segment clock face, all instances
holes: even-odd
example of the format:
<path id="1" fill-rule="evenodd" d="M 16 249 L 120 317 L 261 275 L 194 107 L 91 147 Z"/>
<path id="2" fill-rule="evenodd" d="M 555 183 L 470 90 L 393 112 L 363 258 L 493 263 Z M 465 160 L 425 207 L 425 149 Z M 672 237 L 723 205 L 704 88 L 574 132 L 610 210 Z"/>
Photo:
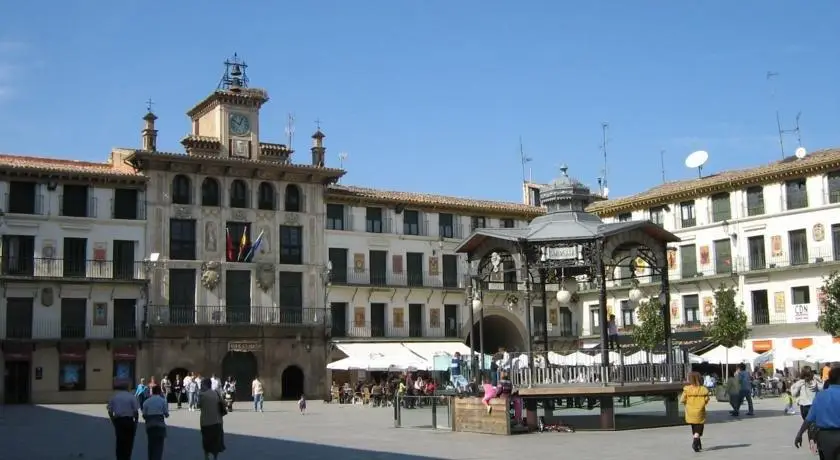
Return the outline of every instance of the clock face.
<path id="1" fill-rule="evenodd" d="M 250 130 L 250 123 L 248 117 L 242 114 L 235 113 L 230 115 L 229 122 L 229 126 L 231 134 L 238 135 L 242 135 L 247 134 Z"/>

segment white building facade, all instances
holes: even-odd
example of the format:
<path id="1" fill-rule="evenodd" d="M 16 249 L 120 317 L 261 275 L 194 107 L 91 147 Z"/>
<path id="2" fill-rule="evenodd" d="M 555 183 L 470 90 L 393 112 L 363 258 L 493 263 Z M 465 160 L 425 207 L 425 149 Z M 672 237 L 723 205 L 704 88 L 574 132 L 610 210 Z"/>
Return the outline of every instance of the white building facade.
<path id="1" fill-rule="evenodd" d="M 737 301 L 742 302 L 752 330 L 746 345 L 757 352 L 775 349 L 776 367 L 782 367 L 790 351 L 818 343 L 830 343 L 832 338 L 814 326 L 820 314 L 823 278 L 840 267 L 840 150 L 814 152 L 803 159 L 790 159 L 755 169 L 726 172 L 693 180 L 668 183 L 630 197 L 595 203 L 587 210 L 602 217 L 605 222 L 649 219 L 682 238 L 669 252 L 672 324 L 678 329 L 693 330 L 712 319 L 714 308 L 714 290 L 722 284 L 738 289 Z M 629 281 L 613 285 L 608 294 L 608 308 L 616 317 L 618 326 L 628 332 L 636 322 L 635 307 L 628 299 Z M 598 334 L 597 294 L 582 284 L 577 307 L 583 323 L 583 337 Z M 636 266 L 635 271 L 643 291 L 650 295 L 658 295 L 658 286 L 644 267 Z"/>
<path id="2" fill-rule="evenodd" d="M 0 219 L 3 246 L 0 261 L 0 339 L 6 378 L 1 382 L 3 400 L 8 403 L 23 402 L 47 403 L 99 401 L 113 391 L 115 381 L 134 377 L 139 342 L 141 338 L 146 279 L 144 267 L 146 214 L 144 190 L 146 179 L 115 159 L 102 164 L 26 157 L 3 156 L 0 161 L 0 195 L 5 198 Z"/>

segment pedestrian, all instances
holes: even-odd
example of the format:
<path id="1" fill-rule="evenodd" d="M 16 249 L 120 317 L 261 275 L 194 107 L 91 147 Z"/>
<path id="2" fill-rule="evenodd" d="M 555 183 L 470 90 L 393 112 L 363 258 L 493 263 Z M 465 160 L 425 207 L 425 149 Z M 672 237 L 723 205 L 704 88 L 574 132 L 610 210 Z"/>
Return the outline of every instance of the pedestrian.
<path id="1" fill-rule="evenodd" d="M 488 378 L 485 378 L 483 385 L 484 395 L 482 401 L 486 407 L 486 411 L 488 415 L 492 413 L 492 407 L 491 403 L 492 399 L 496 397 L 497 391 L 497 387 L 492 384 Z"/>
<path id="2" fill-rule="evenodd" d="M 688 385 L 684 387 L 681 397 L 681 403 L 685 405 L 685 422 L 690 425 L 692 434 L 692 449 L 696 452 L 702 451 L 702 443 L 701 439 L 703 435 L 706 418 L 706 407 L 710 400 L 710 392 L 708 388 L 703 385 L 702 378 L 698 372 L 690 372 L 688 375 Z"/>
<path id="3" fill-rule="evenodd" d="M 258 376 L 256 376 L 252 382 L 252 394 L 254 405 L 254 411 L 263 412 L 264 392 L 263 385 Z"/>
<path id="4" fill-rule="evenodd" d="M 146 427 L 147 441 L 148 460 L 162 460 L 166 435 L 166 425 L 165 418 L 169 417 L 168 403 L 162 395 L 162 389 L 160 385 L 152 387 L 151 396 L 144 403 L 142 407 L 142 412 Z"/>
<path id="5" fill-rule="evenodd" d="M 204 452 L 205 460 L 214 459 L 218 458 L 218 455 L 225 450 L 223 435 L 223 422 L 222 418 L 225 414 L 225 410 L 222 402 L 217 392 L 211 389 L 211 384 L 210 379 L 204 379 L 201 383 L 201 392 L 198 399 L 199 401 L 198 406 L 201 412 L 200 417 L 200 425 L 202 441 L 202 447 Z"/>
<path id="6" fill-rule="evenodd" d="M 141 406 L 148 396 L 148 387 L 144 378 L 141 378 L 139 383 L 135 389 L 135 396 L 137 399 L 139 405 Z"/>
<path id="7" fill-rule="evenodd" d="M 199 379 L 195 374 L 191 373 L 189 377 L 189 380 L 185 379 L 185 386 L 187 393 L 189 411 L 196 411 L 198 403 L 197 399 L 199 386 Z"/>
<path id="8" fill-rule="evenodd" d="M 127 384 L 120 384 L 118 390 L 107 403 L 107 411 L 115 432 L 115 451 L 117 460 L 131 460 L 138 420 L 138 413 L 140 409 L 137 397 L 130 392 Z"/>
<path id="9" fill-rule="evenodd" d="M 182 409 L 182 400 L 184 389 L 183 383 L 181 379 L 180 375 L 176 374 L 175 378 L 175 382 L 174 382 L 172 387 L 175 398 L 177 405 L 177 409 Z"/>
<path id="10" fill-rule="evenodd" d="M 165 374 L 160 381 L 160 385 L 162 392 L 161 391 L 162 396 L 168 403 L 170 398 L 172 387 L 171 382 Z"/>
<path id="11" fill-rule="evenodd" d="M 618 330 L 616 322 L 616 317 L 614 314 L 610 314 L 607 326 L 608 332 L 608 348 L 611 350 L 618 348 Z"/>
<path id="12" fill-rule="evenodd" d="M 305 395 L 301 393 L 301 396 L 298 402 L 299 410 L 301 415 L 305 415 L 306 411 L 306 402 Z"/>
<path id="13" fill-rule="evenodd" d="M 744 400 L 746 400 L 748 407 L 747 416 L 754 416 L 754 408 L 752 396 L 752 381 L 751 374 L 747 371 L 746 364 L 740 363 L 737 367 L 738 369 L 736 373 L 739 380 L 740 392 L 740 397 L 738 406 L 740 407 Z"/>
<path id="14" fill-rule="evenodd" d="M 823 382 L 815 376 L 812 370 L 809 366 L 804 366 L 800 372 L 800 378 L 791 386 L 790 390 L 791 396 L 795 399 L 795 403 L 799 406 L 801 416 L 804 421 L 806 419 L 815 397 L 818 392 L 822 390 Z M 809 430 L 808 435 L 809 445 L 813 448 L 814 441 Z"/>
<path id="15" fill-rule="evenodd" d="M 834 367 L 829 372 L 825 390 L 816 393 L 808 414 L 799 429 L 795 437 L 794 444 L 797 449 L 802 446 L 802 435 L 807 431 L 816 430 L 816 446 L 820 460 L 836 460 L 840 454 L 840 368 Z"/>
<path id="16" fill-rule="evenodd" d="M 733 416 L 738 416 L 739 414 L 741 403 L 741 396 L 740 381 L 737 377 L 737 371 L 736 374 L 728 378 L 725 383 L 725 389 L 728 396 L 730 405 L 732 409 L 729 413 Z"/>

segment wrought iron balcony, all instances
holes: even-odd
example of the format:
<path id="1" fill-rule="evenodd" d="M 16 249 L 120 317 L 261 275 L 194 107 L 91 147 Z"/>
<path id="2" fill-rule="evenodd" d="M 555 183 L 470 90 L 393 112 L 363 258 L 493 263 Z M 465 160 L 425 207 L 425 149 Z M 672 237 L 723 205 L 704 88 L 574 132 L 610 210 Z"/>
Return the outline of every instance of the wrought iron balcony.
<path id="1" fill-rule="evenodd" d="M 26 258 L 2 257 L 0 261 L 0 275 L 7 277 L 12 277 L 24 279 L 35 278 L 48 278 L 102 280 L 118 280 L 122 281 L 145 280 L 143 262 L 112 260 L 86 260 L 43 258 Z"/>
<path id="2" fill-rule="evenodd" d="M 188 326 L 192 325 L 211 326 L 250 325 L 257 326 L 309 326 L 326 324 L 324 308 L 279 307 L 273 306 L 239 306 L 201 305 L 197 306 L 159 305 L 149 305 L 147 322 L 151 327 L 158 326 Z"/>
<path id="3" fill-rule="evenodd" d="M 10 341 L 21 340 L 25 341 L 32 340 L 66 340 L 70 339 L 89 340 L 102 340 L 121 339 L 132 340 L 141 338 L 141 329 L 138 324 L 124 323 L 115 324 L 106 318 L 101 321 L 96 321 L 89 319 L 83 319 L 76 321 L 62 321 L 60 317 L 52 318 L 34 318 L 30 321 L 21 321 L 7 317 L 0 319 L 0 339 Z"/>
<path id="4" fill-rule="evenodd" d="M 788 249 L 780 256 L 775 256 L 767 257 L 764 253 L 751 254 L 747 261 L 741 266 L 742 271 L 754 271 L 789 268 L 793 267 L 800 268 L 816 265 L 840 263 L 840 257 L 833 250 L 817 249 L 810 249 L 790 252 Z"/>
<path id="5" fill-rule="evenodd" d="M 333 271 L 331 275 L 331 281 L 333 285 L 388 287 L 426 287 L 459 289 L 460 284 L 457 276 L 443 275 L 441 271 L 434 274 L 427 272 L 408 272 L 396 273 L 386 270 L 366 270 L 358 271 L 352 268 L 345 271 Z"/>
<path id="6" fill-rule="evenodd" d="M 18 194 L 14 194 L 5 193 L 5 212 L 9 214 L 42 215 L 44 214 L 44 196 L 39 194 L 31 194 L 20 196 Z"/>
<path id="7" fill-rule="evenodd" d="M 97 208 L 98 202 L 96 197 L 88 197 L 86 201 L 81 201 L 81 202 L 69 197 L 65 201 L 65 196 L 63 195 L 59 197 L 59 216 L 78 217 L 84 217 L 97 218 Z"/>
<path id="8" fill-rule="evenodd" d="M 411 324 L 406 320 L 400 326 L 390 322 L 356 322 L 351 319 L 347 323 L 335 317 L 332 322 L 331 333 L 331 338 L 383 338 L 396 339 L 419 338 L 459 338 L 461 330 L 461 323 L 451 322 L 446 323 L 442 320 L 434 327 L 423 324 Z"/>
<path id="9" fill-rule="evenodd" d="M 111 199 L 111 219 L 136 220 L 146 220 L 146 204 L 145 200 L 137 199 L 136 202 L 120 203 L 119 200 Z"/>

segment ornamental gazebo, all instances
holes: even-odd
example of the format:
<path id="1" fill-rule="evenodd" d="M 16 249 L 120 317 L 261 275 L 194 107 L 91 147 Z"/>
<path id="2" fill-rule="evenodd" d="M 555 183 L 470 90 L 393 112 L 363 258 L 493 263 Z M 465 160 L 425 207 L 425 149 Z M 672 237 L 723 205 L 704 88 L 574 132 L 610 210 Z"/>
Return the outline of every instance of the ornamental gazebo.
<path id="1" fill-rule="evenodd" d="M 472 349 L 490 353 L 485 342 L 499 343 L 500 328 L 485 338 L 483 322 L 504 319 L 514 326 L 506 328 L 505 333 L 523 335 L 521 342 L 528 357 L 524 371 L 514 378 L 521 395 L 529 394 L 560 397 L 559 387 L 565 387 L 561 397 L 568 397 L 574 386 L 626 386 L 620 366 L 611 365 L 608 343 L 607 281 L 634 280 L 640 265 L 647 267 L 649 278 L 660 283 L 660 299 L 664 318 L 667 354 L 665 381 L 683 380 L 675 371 L 669 311 L 670 297 L 667 255 L 667 243 L 680 241 L 678 237 L 650 221 L 636 221 L 605 223 L 598 217 L 584 211 L 588 205 L 603 198 L 590 192 L 586 186 L 568 175 L 568 167 L 562 166 L 560 177 L 541 191 L 541 200 L 548 213 L 532 220 L 526 228 L 476 228 L 457 248 L 458 252 L 467 254 L 469 269 L 468 300 L 471 304 L 469 338 Z M 599 294 L 601 354 L 597 374 L 585 383 L 572 385 L 562 378 L 533 378 L 542 358 L 543 367 L 549 361 L 549 301 L 546 285 L 557 285 L 555 296 L 569 324 L 572 316 L 568 306 L 573 297 L 568 289 L 582 282 L 593 283 Z M 605 409 L 612 415 L 613 391 L 610 396 L 600 395 L 602 414 Z M 574 337 L 579 335 L 572 329 L 561 333 Z"/>

